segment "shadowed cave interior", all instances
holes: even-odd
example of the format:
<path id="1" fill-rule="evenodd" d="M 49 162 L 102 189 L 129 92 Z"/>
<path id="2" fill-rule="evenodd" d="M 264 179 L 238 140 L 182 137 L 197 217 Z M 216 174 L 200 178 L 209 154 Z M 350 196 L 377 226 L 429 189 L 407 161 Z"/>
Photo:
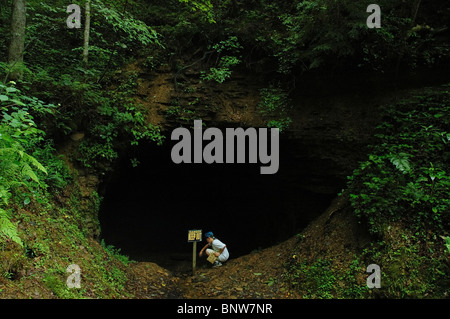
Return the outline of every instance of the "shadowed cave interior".
<path id="1" fill-rule="evenodd" d="M 170 151 L 177 141 L 166 140 L 163 146 L 152 144 L 142 144 L 131 154 L 122 155 L 119 163 L 100 189 L 100 195 L 104 198 L 100 209 L 101 237 L 107 245 L 112 245 L 133 260 L 154 262 L 172 271 L 188 271 L 192 261 L 192 243 L 187 242 L 188 229 L 202 229 L 204 233 L 211 231 L 228 246 L 231 259 L 283 241 L 298 233 L 325 210 L 344 185 L 342 181 L 326 174 L 326 163 L 318 163 L 298 153 L 301 148 L 296 140 L 280 139 L 280 164 L 278 172 L 272 175 L 260 175 L 261 164 L 173 164 Z M 328 183 L 327 192 L 311 191 L 308 186 L 313 181 L 317 183 Z M 207 241 L 203 239 L 197 246 L 197 252 L 205 245 Z M 131 158 L 136 158 L 140 164 L 133 168 Z M 197 258 L 200 267 L 206 260 Z"/>

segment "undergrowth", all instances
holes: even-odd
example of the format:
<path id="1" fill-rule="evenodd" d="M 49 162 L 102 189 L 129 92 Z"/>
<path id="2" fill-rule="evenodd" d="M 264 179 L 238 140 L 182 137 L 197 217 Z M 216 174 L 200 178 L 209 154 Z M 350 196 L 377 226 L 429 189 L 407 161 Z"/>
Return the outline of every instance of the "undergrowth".
<path id="1" fill-rule="evenodd" d="M 0 85 L 0 108 L 2 112 L 0 124 L 0 274 L 0 292 L 8 293 L 8 297 L 25 298 L 107 298 L 130 297 L 123 287 L 126 281 L 126 268 L 130 261 L 111 246 L 103 246 L 95 242 L 86 230 L 85 206 L 81 205 L 81 192 L 72 172 L 62 157 L 58 155 L 50 140 L 45 138 L 46 134 L 38 125 L 36 121 L 45 122 L 45 117 L 52 118 L 58 111 L 58 107 L 41 101 L 16 88 L 14 82 Z M 72 289 L 67 286 L 66 280 L 69 275 L 66 270 L 70 264 L 77 264 L 81 269 L 81 289 Z M 99 209 L 99 196 L 91 196 L 89 209 Z"/>
<path id="2" fill-rule="evenodd" d="M 348 179 L 347 190 L 352 210 L 373 237 L 369 247 L 363 248 L 353 264 L 338 268 L 333 265 L 333 256 L 323 257 L 310 261 L 289 260 L 286 265 L 287 277 L 293 288 L 304 294 L 304 298 L 361 298 L 371 296 L 385 298 L 446 298 L 450 284 L 450 256 L 449 252 L 450 212 L 450 95 L 447 85 L 442 87 L 418 90 L 408 97 L 382 108 L 383 119 L 378 128 L 376 135 L 378 142 L 369 147 L 368 160 L 361 162 L 360 165 Z M 381 270 L 381 288 L 368 290 L 365 281 L 355 282 L 356 278 L 365 272 L 365 267 L 370 264 L 378 264 Z"/>

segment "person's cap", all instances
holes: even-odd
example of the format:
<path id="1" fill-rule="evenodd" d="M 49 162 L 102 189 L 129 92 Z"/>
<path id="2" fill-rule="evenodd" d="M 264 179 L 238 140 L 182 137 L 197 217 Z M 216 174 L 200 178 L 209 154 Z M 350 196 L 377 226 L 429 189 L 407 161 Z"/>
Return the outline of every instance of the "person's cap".
<path id="1" fill-rule="evenodd" d="M 206 234 L 205 232 L 205 238 L 211 237 L 212 239 L 214 236 L 215 235 L 211 232 L 207 232 Z"/>

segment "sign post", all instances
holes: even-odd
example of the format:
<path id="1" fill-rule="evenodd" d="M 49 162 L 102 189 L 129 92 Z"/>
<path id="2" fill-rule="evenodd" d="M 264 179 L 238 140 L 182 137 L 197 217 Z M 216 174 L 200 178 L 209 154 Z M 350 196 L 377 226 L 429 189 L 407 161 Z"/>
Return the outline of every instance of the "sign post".
<path id="1" fill-rule="evenodd" d="M 188 233 L 188 242 L 192 242 L 193 244 L 193 274 L 195 274 L 196 269 L 196 265 L 197 247 L 197 242 L 201 241 L 202 235 L 202 230 L 189 230 Z"/>

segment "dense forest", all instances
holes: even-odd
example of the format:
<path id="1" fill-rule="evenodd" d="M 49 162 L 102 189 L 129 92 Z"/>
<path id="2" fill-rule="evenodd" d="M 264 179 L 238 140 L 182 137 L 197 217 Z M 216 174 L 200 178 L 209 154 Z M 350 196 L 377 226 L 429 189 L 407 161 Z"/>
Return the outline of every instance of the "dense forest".
<path id="1" fill-rule="evenodd" d="M 270 298 L 448 298 L 450 273 L 450 7 L 446 1 L 408 0 L 378 0 L 376 9 L 368 10 L 371 1 L 337 0 L 151 0 L 98 0 L 70 1 L 0 0 L 0 298 L 189 298 L 188 287 L 211 284 L 211 292 L 204 292 L 203 297 Z M 308 224 L 285 231 L 302 212 L 301 201 L 273 204 L 284 223 L 274 227 L 275 238 L 249 249 L 221 268 L 237 283 L 222 283 L 205 263 L 200 275 L 174 272 L 152 262 L 152 258 L 140 262 L 105 239 L 101 213 L 107 190 L 126 164 L 131 169 L 164 170 L 148 166 L 140 154 L 149 149 L 155 157 L 170 144 L 170 132 L 177 127 L 192 128 L 195 119 L 202 119 L 205 125 L 219 127 L 256 126 L 279 129 L 282 141 L 293 141 L 292 172 L 309 163 L 307 181 L 300 187 L 290 172 L 275 181 L 299 198 L 300 188 L 329 197 L 326 208 L 310 203 L 315 215 L 307 220 Z M 139 188 L 146 187 L 145 201 L 148 205 L 179 192 L 151 175 Z M 366 286 L 367 265 L 381 265 L 381 289 Z M 69 264 L 81 268 L 81 288 L 75 289 L 66 282 Z M 339 116 L 339 124 L 317 126 L 317 131 L 304 129 L 322 121 L 324 113 Z M 267 195 L 260 186 L 251 199 L 261 204 Z M 274 216 L 262 219 L 260 227 L 268 231 Z M 309 149 L 309 158 L 300 164 L 298 154 Z M 235 197 L 243 190 L 230 185 L 228 194 Z M 125 203 L 128 194 L 124 189 L 114 196 Z M 254 237 L 228 228 L 229 235 Z M 162 229 L 166 224 L 154 216 L 152 221 Z M 165 177 L 173 183 L 179 177 L 174 173 Z M 212 211 L 222 204 L 208 202 Z M 269 253 L 279 243 L 284 249 Z M 184 201 L 178 208 L 192 209 Z M 246 268 L 249 278 L 239 279 Z M 266 185 L 258 179 L 248 183 Z M 269 258 L 276 266 L 265 266 Z"/>

